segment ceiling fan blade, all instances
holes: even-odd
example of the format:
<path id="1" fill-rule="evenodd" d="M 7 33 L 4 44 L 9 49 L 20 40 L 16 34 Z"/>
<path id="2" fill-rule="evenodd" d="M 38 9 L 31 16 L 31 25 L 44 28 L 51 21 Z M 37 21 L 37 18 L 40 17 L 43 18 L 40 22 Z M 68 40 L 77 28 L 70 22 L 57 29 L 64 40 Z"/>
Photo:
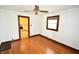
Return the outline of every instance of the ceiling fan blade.
<path id="1" fill-rule="evenodd" d="M 25 10 L 22 12 L 33 12 L 33 10 Z"/>
<path id="2" fill-rule="evenodd" d="M 39 12 L 48 13 L 48 11 L 44 10 L 40 10 L 38 5 L 35 5 L 34 9 L 32 10 L 25 10 L 22 12 L 34 12 L 36 16 L 38 13 Z"/>
<path id="3" fill-rule="evenodd" d="M 41 12 L 48 13 L 48 11 L 42 10 L 38 10 Z"/>

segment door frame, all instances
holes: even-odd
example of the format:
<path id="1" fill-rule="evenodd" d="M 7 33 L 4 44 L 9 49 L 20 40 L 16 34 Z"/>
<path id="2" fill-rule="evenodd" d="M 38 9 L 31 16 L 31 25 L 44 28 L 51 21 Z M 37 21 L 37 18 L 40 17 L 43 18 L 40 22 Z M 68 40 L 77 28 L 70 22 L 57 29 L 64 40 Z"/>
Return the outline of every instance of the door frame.
<path id="1" fill-rule="evenodd" d="M 28 39 L 30 36 L 30 18 L 31 17 L 27 16 L 18 15 L 18 25 L 19 35 L 19 39 L 21 39 L 21 35 L 20 32 L 21 34 L 20 29 L 20 17 L 28 18 Z"/>

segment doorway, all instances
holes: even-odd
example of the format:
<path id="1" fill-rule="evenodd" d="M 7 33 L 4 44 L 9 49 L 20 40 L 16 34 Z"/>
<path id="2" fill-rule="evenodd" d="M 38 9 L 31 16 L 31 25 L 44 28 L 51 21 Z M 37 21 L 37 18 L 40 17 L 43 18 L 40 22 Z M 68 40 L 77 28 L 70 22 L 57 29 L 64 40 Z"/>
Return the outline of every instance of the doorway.
<path id="1" fill-rule="evenodd" d="M 30 21 L 28 16 L 20 16 L 19 14 L 18 18 L 18 22 L 19 32 L 19 39 L 24 39 L 29 37 L 30 35 L 30 26 L 29 28 L 30 24 L 29 25 Z"/>

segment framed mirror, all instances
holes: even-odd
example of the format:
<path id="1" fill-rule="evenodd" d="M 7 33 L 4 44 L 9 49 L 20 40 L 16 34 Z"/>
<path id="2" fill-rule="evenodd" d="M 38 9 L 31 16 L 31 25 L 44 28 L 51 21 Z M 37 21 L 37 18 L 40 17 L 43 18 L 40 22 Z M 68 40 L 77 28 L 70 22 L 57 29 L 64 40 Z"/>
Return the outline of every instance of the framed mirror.
<path id="1" fill-rule="evenodd" d="M 58 31 L 59 21 L 59 15 L 55 15 L 57 16 L 51 16 L 47 17 L 46 28 L 48 30 Z"/>

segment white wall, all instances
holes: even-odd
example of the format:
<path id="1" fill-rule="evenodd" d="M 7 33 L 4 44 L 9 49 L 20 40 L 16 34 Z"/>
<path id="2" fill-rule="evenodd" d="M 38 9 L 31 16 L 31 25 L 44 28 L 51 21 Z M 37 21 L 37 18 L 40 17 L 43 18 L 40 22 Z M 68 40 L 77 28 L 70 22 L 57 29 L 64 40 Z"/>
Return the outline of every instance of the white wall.
<path id="1" fill-rule="evenodd" d="M 18 15 L 29 16 L 30 18 L 30 25 L 32 25 L 30 28 L 30 37 L 32 35 L 39 34 L 40 31 L 39 26 L 40 20 L 40 16 L 39 15 L 29 14 L 24 13 L 20 12 L 13 11 L 7 10 L 0 10 L 0 41 L 3 41 L 1 42 L 5 41 L 12 40 L 12 37 L 14 39 L 18 39 L 19 38 L 18 29 Z"/>
<path id="2" fill-rule="evenodd" d="M 30 33 L 31 36 L 34 35 L 41 33 L 40 32 L 41 27 L 40 29 L 41 16 L 39 15 L 32 15 L 30 19 L 31 19 L 30 22 L 32 26 L 31 28 L 30 26 L 31 35 Z"/>
<path id="3" fill-rule="evenodd" d="M 41 21 L 42 30 L 41 28 L 41 34 L 50 38 L 64 44 L 79 50 L 79 8 L 74 8 L 72 9 L 71 9 L 60 11 L 56 13 L 53 13 L 48 15 L 44 15 L 42 20 Z M 60 15 L 59 24 L 59 30 L 57 33 L 56 31 L 46 30 L 46 20 L 47 16 L 54 16 L 55 15 Z"/>

